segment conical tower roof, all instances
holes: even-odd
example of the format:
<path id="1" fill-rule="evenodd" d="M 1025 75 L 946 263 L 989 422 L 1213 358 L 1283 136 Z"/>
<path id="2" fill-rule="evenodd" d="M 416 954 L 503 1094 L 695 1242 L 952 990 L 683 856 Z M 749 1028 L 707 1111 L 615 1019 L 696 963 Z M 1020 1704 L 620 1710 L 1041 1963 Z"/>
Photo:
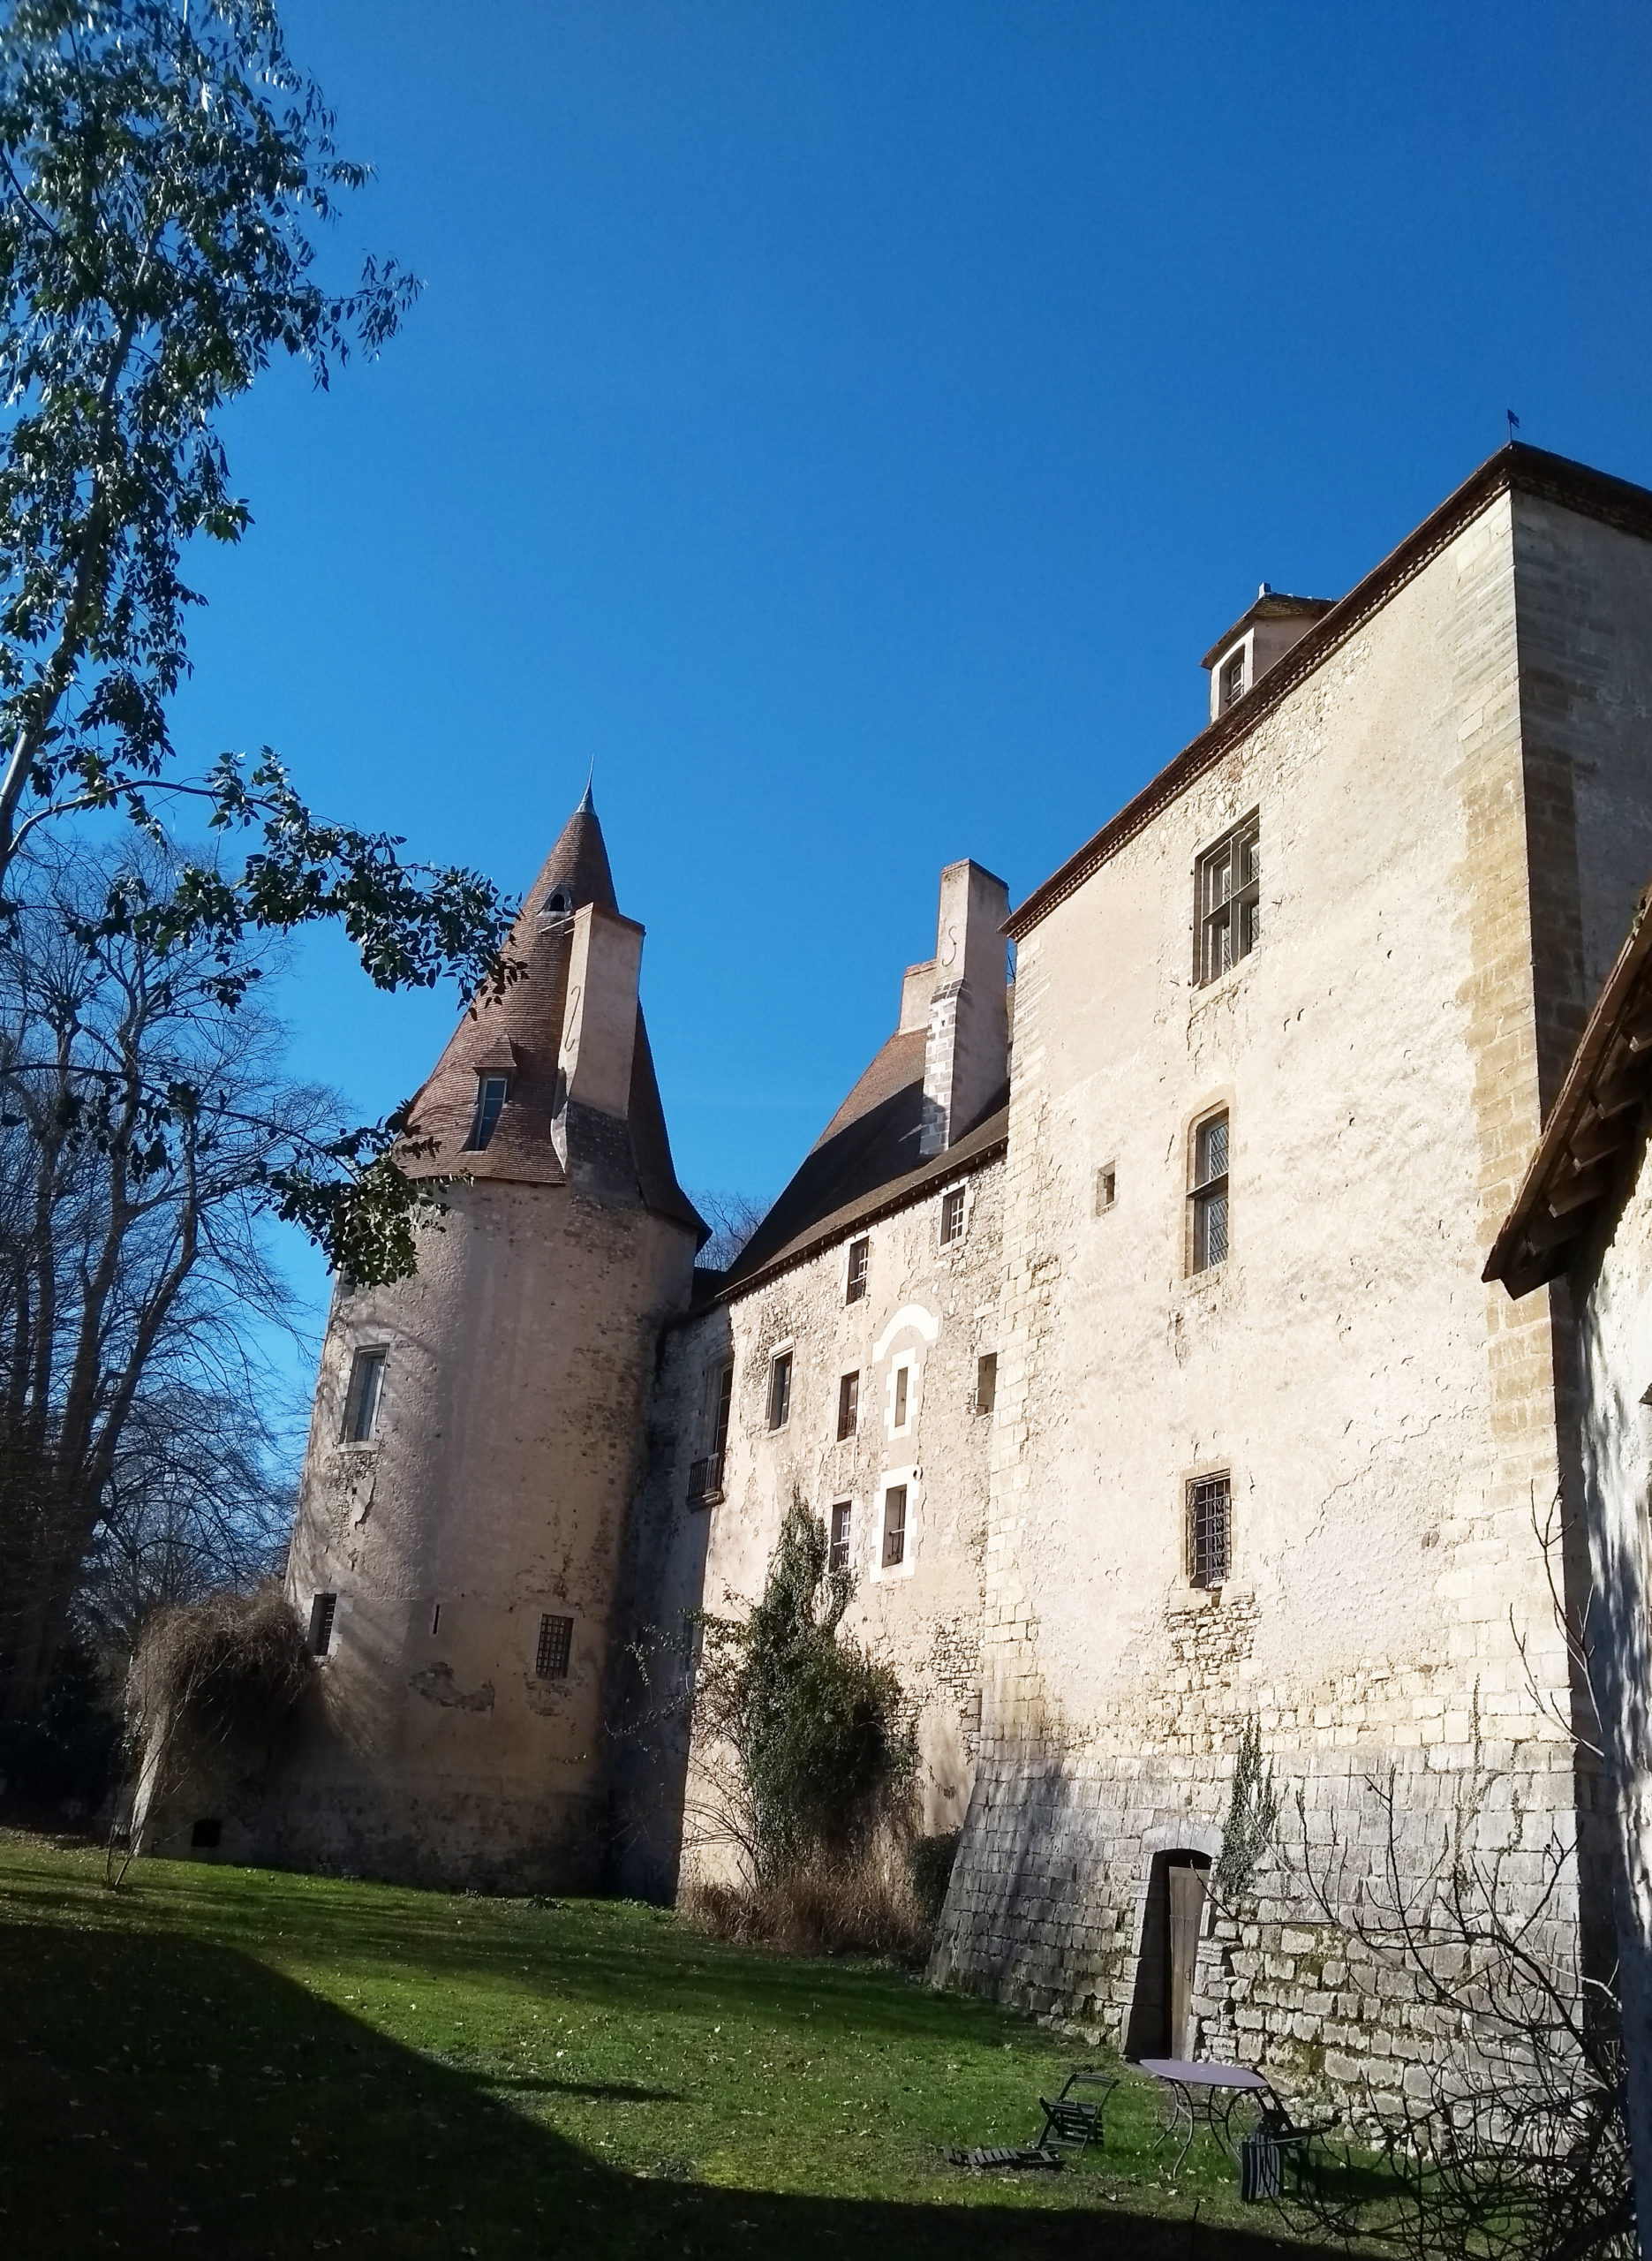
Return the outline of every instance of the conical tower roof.
<path id="1" fill-rule="evenodd" d="M 574 913 L 588 904 L 618 911 L 607 849 L 589 784 L 524 899 L 506 946 L 506 958 L 523 969 L 502 993 L 481 996 L 466 1013 L 413 1104 L 412 1136 L 432 1143 L 432 1150 L 404 1163 L 415 1175 L 460 1173 L 479 1178 L 549 1184 L 566 1182 L 551 1130 L 558 1100 L 557 1067 L 566 1001 Z M 703 1223 L 677 1184 L 647 1037 L 639 1005 L 628 1116 L 638 1203 L 705 1232 Z M 486 1149 L 467 1150 L 481 1077 L 494 1072 L 509 1077 L 509 1098 Z"/>

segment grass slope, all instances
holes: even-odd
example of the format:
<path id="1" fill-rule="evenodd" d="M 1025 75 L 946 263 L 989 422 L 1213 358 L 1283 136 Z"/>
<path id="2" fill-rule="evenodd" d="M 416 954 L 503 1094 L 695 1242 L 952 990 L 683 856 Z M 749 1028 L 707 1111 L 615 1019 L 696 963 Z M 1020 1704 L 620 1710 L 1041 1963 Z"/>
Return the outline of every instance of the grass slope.
<path id="1" fill-rule="evenodd" d="M 139 1863 L 117 1894 L 103 1887 L 101 1856 L 0 1833 L 0 2253 L 34 2256 L 153 2255 L 457 2257 L 720 2255 L 961 2257 L 1163 2256 L 1166 2261 L 1256 2261 L 1278 2251 L 1266 2213 L 1239 2214 L 1233 2166 L 1203 2138 L 1173 2189 L 1154 2093 L 1133 2076 L 1108 2107 L 1106 2150 L 1058 2174 L 976 2178 L 945 2164 L 949 2144 L 1026 2142 L 1037 2131 L 1037 2104 L 1082 2053 L 1008 2014 L 864 1965 L 777 1959 L 701 1940 L 665 1912 L 625 1902 L 479 1900 L 194 1864 Z"/>

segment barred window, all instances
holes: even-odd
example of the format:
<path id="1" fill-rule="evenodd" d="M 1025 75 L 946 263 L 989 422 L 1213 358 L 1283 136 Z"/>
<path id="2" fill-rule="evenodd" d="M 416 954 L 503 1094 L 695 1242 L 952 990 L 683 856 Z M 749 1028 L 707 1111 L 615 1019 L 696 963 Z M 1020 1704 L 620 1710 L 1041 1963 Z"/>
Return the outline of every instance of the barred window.
<path id="1" fill-rule="evenodd" d="M 882 1562 L 885 1568 L 901 1565 L 904 1560 L 908 1493 L 907 1486 L 901 1485 L 889 1487 L 885 1495 L 885 1505 Z"/>
<path id="2" fill-rule="evenodd" d="M 479 1077 L 475 1110 L 464 1151 L 479 1151 L 486 1148 L 492 1138 L 508 1094 L 509 1078 L 501 1073 Z"/>
<path id="3" fill-rule="evenodd" d="M 849 1438 L 856 1433 L 858 1418 L 859 1372 L 844 1373 L 841 1378 L 837 1422 L 837 1438 L 841 1441 Z"/>
<path id="4" fill-rule="evenodd" d="M 321 1592 L 313 1597 L 310 1619 L 309 1645 L 311 1652 L 319 1657 L 329 1653 L 336 1610 L 337 1596 L 336 1592 Z"/>
<path id="5" fill-rule="evenodd" d="M 1187 1571 L 1191 1586 L 1211 1590 L 1224 1585 L 1228 1574 L 1231 1551 L 1231 1492 L 1229 1473 L 1225 1472 L 1191 1479 L 1187 1485 Z"/>
<path id="6" fill-rule="evenodd" d="M 1211 981 L 1254 949 L 1259 935 L 1259 819 L 1255 813 L 1199 858 L 1197 865 L 1196 920 L 1196 982 L 1201 986 Z"/>
<path id="7" fill-rule="evenodd" d="M 767 1426 L 773 1432 L 785 1426 L 788 1419 L 792 1381 L 793 1357 L 791 1352 L 784 1352 L 771 1360 L 767 1415 Z"/>
<path id="8" fill-rule="evenodd" d="M 959 1187 L 947 1191 L 943 1197 L 940 1219 L 940 1241 L 942 1245 L 947 1245 L 962 1238 L 965 1219 L 965 1189 Z"/>
<path id="9" fill-rule="evenodd" d="M 382 1348 L 357 1350 L 353 1357 L 346 1402 L 343 1441 L 359 1443 L 373 1441 L 377 1431 L 387 1355 Z"/>
<path id="10" fill-rule="evenodd" d="M 560 1679 L 569 1675 L 573 1624 L 572 1618 L 545 1614 L 540 1619 L 534 1673 L 539 1680 Z"/>
<path id="11" fill-rule="evenodd" d="M 829 1569 L 834 1571 L 849 1569 L 850 1557 L 852 1503 L 847 1501 L 835 1503 L 831 1509 Z"/>
<path id="12" fill-rule="evenodd" d="M 850 1303 L 863 1299 L 867 1292 L 870 1244 L 868 1236 L 851 1242 L 849 1251 L 846 1302 Z"/>
<path id="13" fill-rule="evenodd" d="M 1198 1273 L 1223 1263 L 1229 1251 L 1229 1117 L 1225 1110 L 1196 1125 L 1193 1136 L 1192 1202 L 1192 1271 Z"/>

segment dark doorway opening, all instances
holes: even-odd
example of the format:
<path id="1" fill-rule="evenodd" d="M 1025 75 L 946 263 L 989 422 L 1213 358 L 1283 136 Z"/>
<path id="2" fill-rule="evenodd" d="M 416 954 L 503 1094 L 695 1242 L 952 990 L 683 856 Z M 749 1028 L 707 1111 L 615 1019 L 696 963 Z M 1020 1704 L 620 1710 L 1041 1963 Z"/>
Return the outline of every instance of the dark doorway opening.
<path id="1" fill-rule="evenodd" d="M 1171 1849 L 1151 1856 L 1135 1991 L 1127 2030 L 1126 2053 L 1131 2057 L 1190 2058 L 1195 2042 L 1194 1983 L 1210 1864 L 1208 1856 L 1189 1849 Z"/>

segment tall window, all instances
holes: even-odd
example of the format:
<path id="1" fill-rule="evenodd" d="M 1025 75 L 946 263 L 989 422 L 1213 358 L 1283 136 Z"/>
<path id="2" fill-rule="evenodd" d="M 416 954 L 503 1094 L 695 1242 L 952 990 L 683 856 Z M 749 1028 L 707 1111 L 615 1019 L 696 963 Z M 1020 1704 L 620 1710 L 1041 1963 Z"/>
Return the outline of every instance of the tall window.
<path id="1" fill-rule="evenodd" d="M 980 1355 L 977 1360 L 977 1378 L 975 1397 L 975 1410 L 977 1414 L 989 1415 L 994 1411 L 996 1397 L 997 1362 L 996 1352 Z"/>
<path id="2" fill-rule="evenodd" d="M 383 1349 L 358 1350 L 353 1358 L 346 1402 L 343 1441 L 364 1444 L 376 1436 L 387 1354 Z"/>
<path id="3" fill-rule="evenodd" d="M 947 1191 L 943 1197 L 940 1219 L 940 1244 L 947 1245 L 962 1238 L 965 1218 L 965 1190 L 961 1187 Z"/>
<path id="4" fill-rule="evenodd" d="M 841 1376 L 837 1422 L 837 1436 L 840 1441 L 851 1437 L 857 1428 L 859 1375 L 857 1371 Z"/>
<path id="5" fill-rule="evenodd" d="M 569 1675 L 573 1624 L 572 1618 L 546 1614 L 541 1616 L 536 1652 L 535 1675 L 541 1680 L 563 1678 Z"/>
<path id="6" fill-rule="evenodd" d="M 508 1095 L 509 1078 L 502 1074 L 491 1074 L 479 1077 L 475 1112 L 464 1151 L 479 1151 L 488 1146 Z"/>
<path id="7" fill-rule="evenodd" d="M 885 1493 L 885 1502 L 882 1562 L 885 1568 L 898 1566 L 903 1562 L 905 1554 L 908 1489 L 905 1485 L 890 1486 Z"/>
<path id="8" fill-rule="evenodd" d="M 788 1350 L 772 1359 L 770 1370 L 768 1400 L 768 1429 L 775 1431 L 785 1426 L 788 1419 L 792 1380 L 793 1355 Z"/>
<path id="9" fill-rule="evenodd" d="M 864 1237 L 851 1243 L 849 1251 L 846 1302 L 850 1303 L 864 1298 L 867 1291 L 870 1244 L 869 1238 Z"/>
<path id="10" fill-rule="evenodd" d="M 322 1592 L 313 1596 L 309 1629 L 309 1649 L 315 1656 L 325 1656 L 329 1652 L 336 1610 L 337 1596 L 336 1592 Z"/>
<path id="11" fill-rule="evenodd" d="M 1211 1590 L 1223 1585 L 1228 1576 L 1231 1549 L 1231 1489 L 1229 1475 L 1226 1472 L 1192 1479 L 1187 1486 L 1186 1569 L 1191 1586 Z"/>
<path id="12" fill-rule="evenodd" d="M 1196 1126 L 1193 1138 L 1192 1203 L 1192 1270 L 1197 1273 L 1221 1264 L 1227 1257 L 1229 1242 L 1229 1117 L 1226 1112 L 1209 1117 Z"/>
<path id="13" fill-rule="evenodd" d="M 896 1368 L 894 1378 L 893 1425 L 897 1431 L 905 1427 L 909 1418 L 910 1368 L 903 1365 Z"/>
<path id="14" fill-rule="evenodd" d="M 834 1571 L 846 1569 L 849 1566 L 851 1539 L 852 1505 L 849 1501 L 841 1501 L 832 1506 L 828 1568 Z"/>
<path id="15" fill-rule="evenodd" d="M 725 1360 L 707 1370 L 701 1418 L 702 1454 L 690 1464 L 689 1504 L 708 1504 L 721 1496 L 728 1435 L 731 1410 L 733 1364 Z"/>
<path id="16" fill-rule="evenodd" d="M 1196 981 L 1201 985 L 1210 982 L 1253 949 L 1259 934 L 1259 819 L 1255 813 L 1197 859 Z"/>

